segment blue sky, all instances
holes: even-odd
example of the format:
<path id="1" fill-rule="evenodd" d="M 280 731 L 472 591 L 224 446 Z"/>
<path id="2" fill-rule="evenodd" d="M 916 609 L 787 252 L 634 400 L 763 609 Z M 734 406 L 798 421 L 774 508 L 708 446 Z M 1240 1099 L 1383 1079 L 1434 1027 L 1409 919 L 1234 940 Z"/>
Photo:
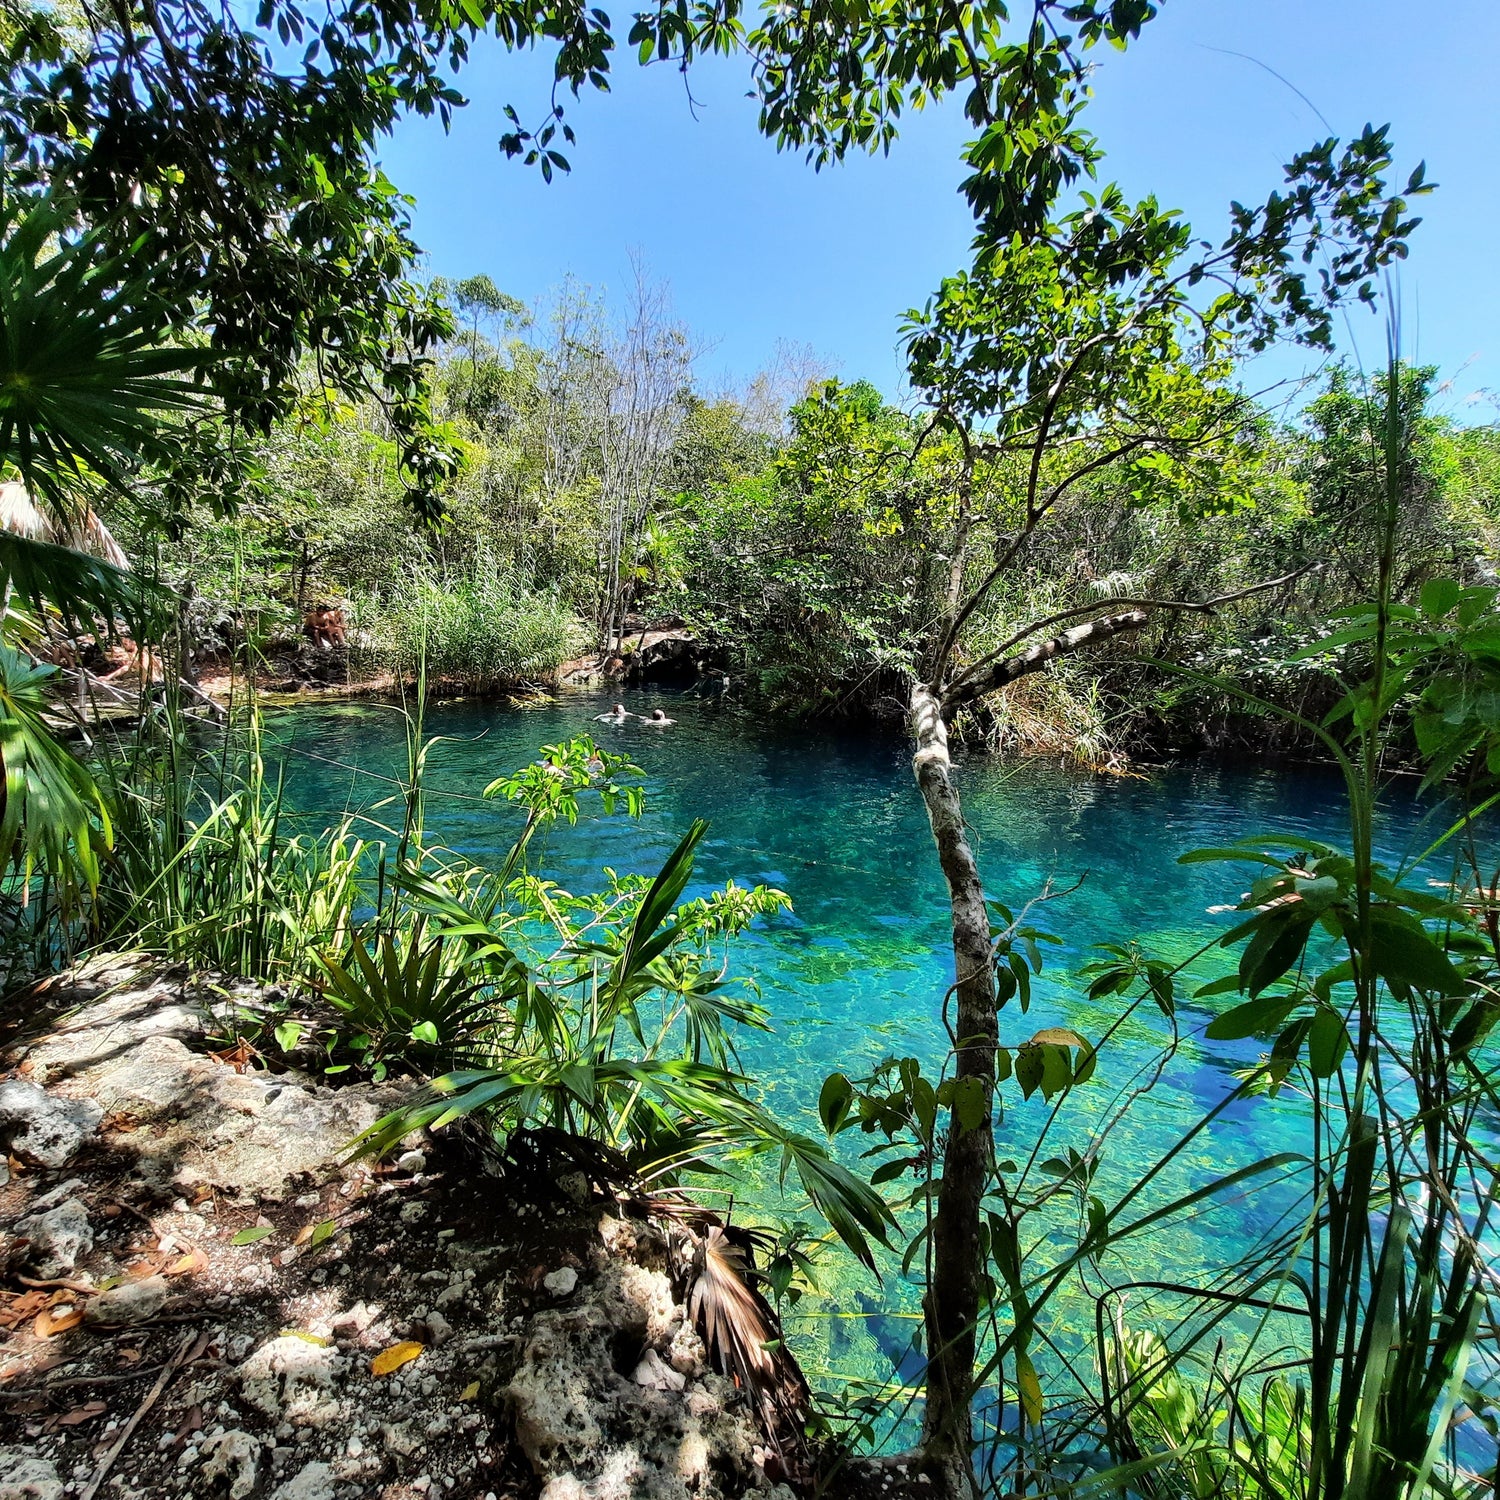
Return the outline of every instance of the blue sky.
<path id="1" fill-rule="evenodd" d="M 956 106 L 909 117 L 890 157 L 859 158 L 819 173 L 759 137 L 742 67 L 719 60 L 691 74 L 692 101 L 675 69 L 640 69 L 623 49 L 611 94 L 580 99 L 567 113 L 579 136 L 570 173 L 548 184 L 498 152 L 505 103 L 514 102 L 526 120 L 541 115 L 547 79 L 539 60 L 481 48 L 460 80 L 471 101 L 446 137 L 434 121 L 407 121 L 382 155 L 390 176 L 417 199 L 416 228 L 434 273 L 458 277 L 487 271 L 504 290 L 533 302 L 570 274 L 611 295 L 625 288 L 633 255 L 670 288 L 677 312 L 708 346 L 699 373 L 710 384 L 747 377 L 767 362 L 779 338 L 811 346 L 844 378 L 866 377 L 895 393 L 902 370 L 896 344 L 900 315 L 966 262 L 971 220 L 958 193 L 958 150 L 968 131 Z M 1403 171 L 1423 157 L 1441 190 L 1420 201 L 1424 221 L 1400 280 L 1407 353 L 1440 366 L 1453 383 L 1445 405 L 1470 421 L 1497 415 L 1483 391 L 1500 389 L 1500 306 L 1491 290 L 1500 231 L 1500 95 L 1494 86 L 1500 19 L 1496 0 L 1454 0 L 1426 7 L 1404 0 L 1170 0 L 1127 54 L 1101 49 L 1090 123 L 1108 153 L 1103 174 L 1187 213 L 1200 233 L 1219 238 L 1229 200 L 1261 198 L 1280 181 L 1282 162 L 1327 132 L 1300 90 L 1340 137 L 1389 120 Z M 1382 358 L 1383 331 L 1369 314 L 1356 314 L 1346 337 L 1368 362 Z M 1305 357 L 1276 355 L 1265 377 L 1295 374 Z"/>

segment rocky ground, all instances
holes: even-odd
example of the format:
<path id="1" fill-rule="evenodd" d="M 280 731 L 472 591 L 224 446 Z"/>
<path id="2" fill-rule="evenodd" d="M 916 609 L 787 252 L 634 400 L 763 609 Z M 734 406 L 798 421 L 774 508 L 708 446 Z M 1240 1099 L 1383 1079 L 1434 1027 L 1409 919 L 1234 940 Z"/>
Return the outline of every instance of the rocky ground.
<path id="1" fill-rule="evenodd" d="M 758 1431 L 731 1382 L 707 1369 L 703 1347 L 674 1294 L 663 1232 L 593 1195 L 582 1173 L 518 1184 L 457 1145 L 413 1141 L 392 1165 L 340 1165 L 349 1139 L 404 1097 L 398 1085 L 327 1087 L 302 1074 L 266 1072 L 241 1050 L 212 1053 L 208 1040 L 227 987 L 122 959 L 96 965 L 29 998 L 4 1052 L 0 1110 L 0 1500 L 157 1500 L 186 1495 L 234 1500 L 420 1500 L 543 1496 L 543 1500 L 713 1500 L 750 1494 L 792 1500 L 768 1474 Z"/>

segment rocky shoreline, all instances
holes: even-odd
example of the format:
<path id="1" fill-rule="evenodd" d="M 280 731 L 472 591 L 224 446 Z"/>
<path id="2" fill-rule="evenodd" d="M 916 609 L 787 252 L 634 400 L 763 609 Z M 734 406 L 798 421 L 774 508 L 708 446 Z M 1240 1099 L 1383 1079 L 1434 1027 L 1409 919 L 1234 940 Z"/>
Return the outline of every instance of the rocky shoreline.
<path id="1" fill-rule="evenodd" d="M 703 1345 L 675 1291 L 664 1229 L 601 1199 L 581 1173 L 512 1181 L 458 1139 L 408 1141 L 393 1165 L 345 1162 L 350 1138 L 404 1098 L 408 1084 L 329 1086 L 306 1074 L 270 1072 L 210 1043 L 217 1013 L 253 998 L 244 986 L 116 957 L 34 990 L 1 1058 L 0 1143 L 9 1161 L 0 1196 L 0 1500 L 157 1500 L 188 1495 L 246 1500 L 503 1500 L 727 1500 L 748 1495 L 793 1500 L 735 1383 L 709 1369 Z"/>

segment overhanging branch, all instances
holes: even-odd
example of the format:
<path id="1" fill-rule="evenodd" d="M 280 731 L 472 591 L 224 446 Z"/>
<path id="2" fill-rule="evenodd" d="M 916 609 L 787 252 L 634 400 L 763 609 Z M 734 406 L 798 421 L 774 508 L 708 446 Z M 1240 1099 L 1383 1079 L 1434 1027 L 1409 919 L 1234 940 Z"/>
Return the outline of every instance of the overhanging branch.
<path id="1" fill-rule="evenodd" d="M 1227 604 L 1290 584 L 1321 565 L 1312 563 L 1281 576 L 1201 601 L 1136 598 L 1095 601 L 1062 610 L 1028 625 L 966 671 L 941 694 L 945 711 L 1001 688 L 1017 678 L 1042 669 L 1057 657 L 1120 634 L 1144 628 L 1151 610 L 1210 613 Z M 1029 637 L 1062 622 L 1099 609 L 1106 602 L 1125 608 L 1064 632 L 1009 658 L 1004 654 Z"/>
<path id="2" fill-rule="evenodd" d="M 1016 655 L 997 662 L 977 676 L 966 676 L 943 693 L 942 702 L 944 712 L 949 712 L 967 702 L 1003 687 L 1023 676 L 1042 670 L 1057 658 L 1120 634 L 1139 630 L 1148 623 L 1150 616 L 1145 609 L 1132 609 L 1093 620 L 1038 643 Z"/>

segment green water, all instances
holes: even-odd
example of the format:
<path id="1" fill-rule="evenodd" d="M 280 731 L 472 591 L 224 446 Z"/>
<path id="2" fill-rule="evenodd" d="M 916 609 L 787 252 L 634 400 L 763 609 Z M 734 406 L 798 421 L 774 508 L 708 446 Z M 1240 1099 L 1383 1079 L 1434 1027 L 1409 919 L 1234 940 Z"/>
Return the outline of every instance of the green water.
<path id="1" fill-rule="evenodd" d="M 856 1078 L 889 1055 L 914 1055 L 936 1070 L 946 1049 L 937 1011 L 952 977 L 944 891 L 902 740 L 873 731 L 837 733 L 758 723 L 734 706 L 684 697 L 637 694 L 624 700 L 636 712 L 663 702 L 678 722 L 667 730 L 593 723 L 604 702 L 582 695 L 526 711 L 464 702 L 432 710 L 427 732 L 449 737 L 430 756 L 428 834 L 477 861 L 497 859 L 517 828 L 514 811 L 475 796 L 490 778 L 535 758 L 537 747 L 585 731 L 644 767 L 649 795 L 643 820 L 592 818 L 550 834 L 547 873 L 575 891 L 591 887 L 601 867 L 652 873 L 695 816 L 712 823 L 697 866 L 699 889 L 728 880 L 772 883 L 791 895 L 793 912 L 763 924 L 736 946 L 737 968 L 757 980 L 775 1032 L 743 1037 L 743 1064 L 776 1112 L 817 1132 L 815 1101 L 822 1077 L 836 1069 Z M 1117 1017 L 1119 1001 L 1090 1005 L 1076 976 L 1097 942 L 1138 940 L 1152 955 L 1179 962 L 1233 920 L 1208 908 L 1237 900 L 1244 881 L 1230 866 L 1177 866 L 1179 852 L 1274 828 L 1345 843 L 1342 785 L 1320 772 L 1186 767 L 1125 779 L 974 757 L 962 765 L 961 787 L 989 894 L 1017 907 L 1052 880 L 1080 888 L 1048 906 L 1038 923 L 1062 935 L 1027 1016 L 1002 1014 L 1007 1039 L 1020 1040 L 1042 1025 L 1066 1025 L 1095 1038 Z M 401 718 L 377 706 L 297 709 L 274 720 L 275 738 L 288 748 L 289 792 L 300 810 L 331 817 L 391 795 L 407 754 Z M 1202 1283 L 1295 1202 L 1294 1185 L 1261 1184 L 1252 1192 L 1222 1196 L 1117 1260 L 1055 1307 L 1062 1348 L 1086 1359 L 1099 1286 L 1138 1277 Z M 889 1276 L 882 1287 L 846 1259 L 824 1273 L 825 1298 L 792 1325 L 804 1361 L 826 1381 L 885 1380 L 901 1355 L 916 1307 L 913 1291 Z M 1256 1043 L 1207 1043 L 1190 1034 L 1147 1095 L 1132 1101 L 1108 1139 L 1097 1186 L 1108 1199 L 1231 1090 L 1231 1071 L 1256 1057 Z M 1182 1155 L 1144 1206 L 1207 1184 L 1257 1158 L 1309 1145 L 1297 1099 L 1238 1102 Z M 1096 1079 L 1070 1099 L 1048 1154 L 1069 1143 L 1080 1147 L 1160 1054 L 1166 1024 L 1155 1011 L 1128 1023 L 1101 1059 Z M 999 1154 L 1024 1160 L 1047 1108 L 1014 1095 L 997 1130 Z M 1383 834 L 1388 857 L 1425 842 L 1419 808 L 1404 802 L 1390 809 Z M 1184 1006 L 1183 1032 L 1199 1031 L 1209 1015 Z M 1211 978 L 1229 967 L 1222 954 L 1199 971 Z M 767 1184 L 749 1182 L 748 1197 L 765 1199 Z"/>

